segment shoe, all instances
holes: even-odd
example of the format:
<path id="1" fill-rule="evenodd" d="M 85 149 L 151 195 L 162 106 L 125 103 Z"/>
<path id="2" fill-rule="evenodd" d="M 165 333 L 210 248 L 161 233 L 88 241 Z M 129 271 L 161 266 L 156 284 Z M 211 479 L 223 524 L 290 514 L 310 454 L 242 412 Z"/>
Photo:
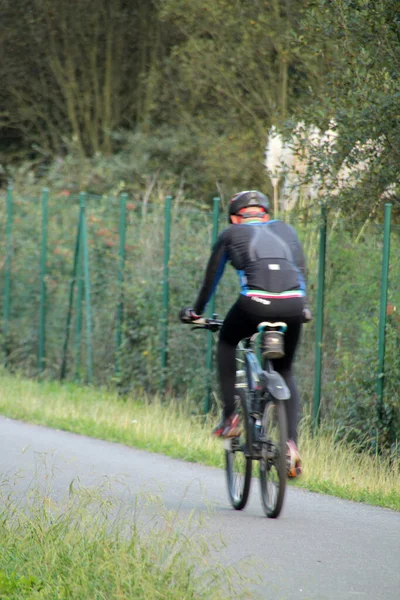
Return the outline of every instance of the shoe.
<path id="1" fill-rule="evenodd" d="M 287 442 L 287 472 L 288 478 L 295 478 L 301 475 L 303 471 L 301 458 L 299 452 L 295 443 L 292 439 Z"/>
<path id="2" fill-rule="evenodd" d="M 212 430 L 212 435 L 223 438 L 237 437 L 241 434 L 240 425 L 240 421 L 238 413 L 233 413 L 229 418 L 223 417 L 218 425 Z"/>

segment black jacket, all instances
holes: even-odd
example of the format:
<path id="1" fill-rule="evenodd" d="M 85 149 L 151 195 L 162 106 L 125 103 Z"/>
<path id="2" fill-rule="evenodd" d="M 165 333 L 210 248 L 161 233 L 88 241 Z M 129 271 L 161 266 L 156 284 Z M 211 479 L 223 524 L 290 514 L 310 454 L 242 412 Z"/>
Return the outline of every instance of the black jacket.
<path id="1" fill-rule="evenodd" d="M 282 221 L 274 220 L 266 222 L 251 222 L 231 225 L 220 234 L 213 248 L 206 270 L 203 282 L 193 308 L 197 314 L 202 314 L 222 275 L 227 262 L 231 263 L 238 273 L 240 282 L 240 294 L 252 296 L 252 292 L 264 291 L 273 295 L 285 297 L 287 292 L 298 291 L 298 295 L 306 296 L 306 272 L 304 253 L 297 234 L 293 228 Z"/>

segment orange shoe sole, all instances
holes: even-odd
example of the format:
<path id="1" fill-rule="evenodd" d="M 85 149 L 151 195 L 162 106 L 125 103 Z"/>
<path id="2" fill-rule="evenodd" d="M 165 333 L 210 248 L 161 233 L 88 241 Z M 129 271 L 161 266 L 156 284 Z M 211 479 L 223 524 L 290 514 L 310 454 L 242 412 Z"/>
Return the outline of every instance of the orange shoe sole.
<path id="1" fill-rule="evenodd" d="M 301 466 L 296 466 L 289 470 L 287 475 L 289 479 L 290 478 L 294 478 L 298 477 L 302 475 L 303 470 Z"/>
<path id="2" fill-rule="evenodd" d="M 220 437 L 228 438 L 239 437 L 241 434 L 241 429 L 239 428 L 234 428 L 226 435 Z"/>

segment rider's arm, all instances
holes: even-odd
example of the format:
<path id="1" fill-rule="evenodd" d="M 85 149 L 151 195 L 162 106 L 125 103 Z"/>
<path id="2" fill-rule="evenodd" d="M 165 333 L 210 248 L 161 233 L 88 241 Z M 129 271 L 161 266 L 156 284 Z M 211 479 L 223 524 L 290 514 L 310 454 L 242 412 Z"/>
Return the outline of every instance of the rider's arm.
<path id="1" fill-rule="evenodd" d="M 206 306 L 211 297 L 214 292 L 223 273 L 227 259 L 226 243 L 227 235 L 226 230 L 220 234 L 212 250 L 212 252 L 207 265 L 204 277 L 198 296 L 193 308 L 195 312 L 199 315 L 203 313 Z"/>

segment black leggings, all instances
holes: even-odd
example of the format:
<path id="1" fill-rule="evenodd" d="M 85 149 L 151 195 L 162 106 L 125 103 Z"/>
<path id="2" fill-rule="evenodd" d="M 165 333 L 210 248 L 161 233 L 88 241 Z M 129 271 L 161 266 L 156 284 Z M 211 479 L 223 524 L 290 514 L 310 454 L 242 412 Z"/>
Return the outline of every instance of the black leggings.
<path id="1" fill-rule="evenodd" d="M 234 410 L 234 399 L 236 372 L 236 347 L 241 340 L 250 336 L 257 331 L 258 324 L 263 320 L 275 321 L 282 320 L 287 323 L 287 330 L 285 334 L 285 357 L 272 361 L 274 369 L 282 375 L 290 391 L 291 397 L 285 403 L 288 421 L 288 437 L 297 443 L 297 429 L 299 417 L 299 396 L 292 370 L 292 366 L 302 327 L 302 312 L 304 304 L 303 298 L 273 299 L 266 305 L 241 295 L 226 316 L 220 333 L 217 351 L 217 362 L 224 414 L 225 418 L 230 416 Z"/>

